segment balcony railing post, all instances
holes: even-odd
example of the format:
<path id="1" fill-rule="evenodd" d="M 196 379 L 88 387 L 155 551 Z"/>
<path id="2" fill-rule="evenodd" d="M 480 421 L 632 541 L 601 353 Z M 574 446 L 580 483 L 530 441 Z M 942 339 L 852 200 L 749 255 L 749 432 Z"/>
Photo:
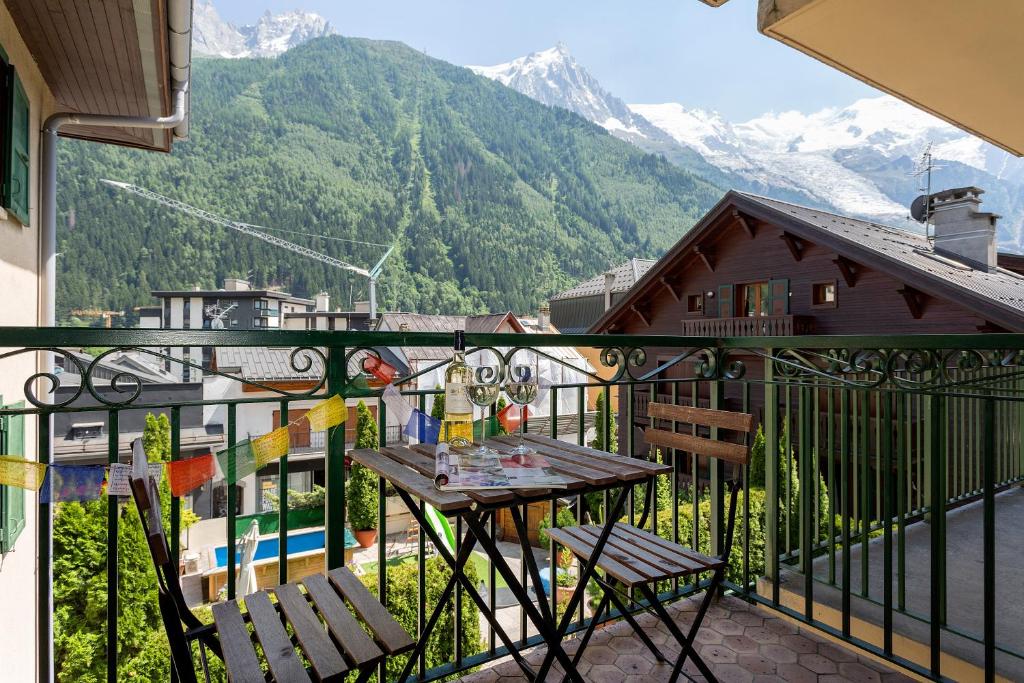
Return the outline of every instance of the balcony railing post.
<path id="1" fill-rule="evenodd" d="M 779 601 L 778 531 L 779 517 L 778 497 L 779 493 L 778 482 L 779 435 L 778 430 L 778 398 L 774 375 L 773 349 L 769 348 L 765 350 L 764 385 L 765 485 L 766 513 L 765 574 L 772 584 L 772 602 L 777 605 Z"/>
<path id="2" fill-rule="evenodd" d="M 328 431 L 325 450 L 326 466 L 326 522 L 326 560 L 328 570 L 344 566 L 345 535 L 345 466 L 344 461 L 346 426 L 344 422 Z M 345 360 L 346 351 L 344 347 L 332 347 L 328 349 L 327 389 L 329 395 L 344 395 L 347 379 Z"/>
<path id="3" fill-rule="evenodd" d="M 711 499 L 710 530 L 711 556 L 717 556 L 722 553 L 724 545 L 725 514 L 724 509 L 724 462 L 717 459 L 709 459 L 709 478 Z M 722 381 L 711 381 L 710 386 L 710 393 L 709 400 L 710 408 L 718 410 L 723 408 L 723 391 L 724 387 Z M 717 427 L 711 427 L 710 436 L 711 440 L 717 440 L 719 436 Z"/>
<path id="4" fill-rule="evenodd" d="M 52 505 L 48 503 L 38 503 L 37 535 L 38 550 L 37 597 L 37 675 L 40 683 L 52 683 L 54 679 L 53 643 L 53 622 L 54 606 L 53 597 L 52 534 L 53 530 Z M 38 461 L 48 465 L 50 460 L 52 433 L 52 413 L 44 412 L 39 415 L 37 437 Z"/>
<path id="5" fill-rule="evenodd" d="M 107 579 L 107 645 L 106 649 L 107 663 L 107 679 L 109 683 L 115 683 L 118 679 L 118 629 L 119 597 L 118 592 L 119 578 L 118 574 L 119 506 L 117 496 L 109 496 L 107 502 L 107 557 L 106 561 Z M 108 462 L 118 462 L 119 412 L 111 409 L 108 413 Z"/>
<path id="6" fill-rule="evenodd" d="M 945 457 L 945 401 L 943 396 L 930 396 L 928 410 L 928 427 L 926 431 L 929 437 L 926 454 L 929 464 L 930 480 L 929 501 L 930 545 L 930 642 L 930 666 L 932 675 L 937 678 L 941 676 L 941 631 L 944 624 L 944 612 L 946 577 L 945 556 L 945 480 L 946 476 Z"/>

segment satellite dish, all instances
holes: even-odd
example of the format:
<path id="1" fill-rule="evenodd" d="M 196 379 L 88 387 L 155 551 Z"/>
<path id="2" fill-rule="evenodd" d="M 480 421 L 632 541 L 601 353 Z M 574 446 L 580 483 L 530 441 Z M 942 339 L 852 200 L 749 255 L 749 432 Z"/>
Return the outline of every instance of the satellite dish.
<path id="1" fill-rule="evenodd" d="M 926 222 L 928 218 L 928 214 L 930 195 L 922 194 L 915 198 L 911 204 L 910 209 L 911 217 L 915 220 L 922 223 Z"/>

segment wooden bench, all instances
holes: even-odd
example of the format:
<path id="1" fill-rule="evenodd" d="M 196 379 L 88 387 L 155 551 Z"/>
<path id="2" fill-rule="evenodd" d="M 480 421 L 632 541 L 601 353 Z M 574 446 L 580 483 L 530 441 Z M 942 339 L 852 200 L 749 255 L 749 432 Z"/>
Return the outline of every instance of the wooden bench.
<path id="1" fill-rule="evenodd" d="M 606 576 L 599 581 L 603 595 L 575 656 L 576 662 L 581 656 L 595 626 L 610 603 L 614 605 L 660 662 L 668 661 L 633 617 L 619 593 L 619 587 L 636 589 L 676 639 L 681 649 L 670 678 L 673 683 L 677 680 L 687 659 L 692 657 L 704 677 L 710 681 L 718 680 L 693 648 L 694 638 L 710 605 L 724 578 L 733 539 L 738 495 L 741 489 L 742 478 L 734 474 L 730 484 L 730 500 L 722 555 L 713 557 L 663 539 L 650 531 L 620 522 L 616 524 L 602 553 L 593 561 Z M 721 431 L 734 431 L 746 437 L 754 428 L 754 417 L 750 414 L 650 402 L 647 409 L 652 425 L 645 430 L 645 440 L 649 445 L 706 456 L 715 460 L 731 463 L 737 468 L 749 464 L 750 449 L 746 443 L 736 443 L 657 428 L 658 419 L 710 428 L 713 435 Z M 684 635 L 660 602 L 651 584 L 662 581 L 710 573 L 712 577 L 688 634 Z M 549 529 L 547 533 L 556 543 L 570 549 L 583 563 L 590 563 L 601 530 L 593 525 Z"/>
<path id="2" fill-rule="evenodd" d="M 353 573 L 343 567 L 248 595 L 242 598 L 212 605 L 214 624 L 202 624 L 186 606 L 161 520 L 158 488 L 152 478 L 132 476 L 131 486 L 158 579 L 158 597 L 162 620 L 169 640 L 173 669 L 182 683 L 197 683 L 191 645 L 196 642 L 205 679 L 210 682 L 207 649 L 223 660 L 231 683 L 343 681 L 350 672 L 357 672 L 356 681 L 367 681 L 383 658 L 412 650 L 415 642 Z M 133 443 L 133 455 L 141 461 L 145 456 L 140 438 Z"/>

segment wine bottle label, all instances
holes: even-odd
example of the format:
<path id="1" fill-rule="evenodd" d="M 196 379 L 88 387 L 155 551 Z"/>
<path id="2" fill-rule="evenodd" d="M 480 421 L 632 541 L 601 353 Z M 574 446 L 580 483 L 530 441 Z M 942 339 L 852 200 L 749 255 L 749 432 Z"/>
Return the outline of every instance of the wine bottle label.
<path id="1" fill-rule="evenodd" d="M 448 381 L 446 385 L 445 392 L 445 411 L 449 414 L 463 414 L 472 413 L 472 405 L 469 399 L 465 383 Z"/>

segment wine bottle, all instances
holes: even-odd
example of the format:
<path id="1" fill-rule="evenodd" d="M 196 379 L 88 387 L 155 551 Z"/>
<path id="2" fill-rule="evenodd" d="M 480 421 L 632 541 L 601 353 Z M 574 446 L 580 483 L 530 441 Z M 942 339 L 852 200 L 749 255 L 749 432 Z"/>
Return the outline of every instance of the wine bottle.
<path id="1" fill-rule="evenodd" d="M 471 444 L 473 439 L 473 408 L 469 398 L 467 388 L 471 379 L 470 370 L 465 361 L 464 330 L 456 330 L 454 336 L 453 359 L 445 372 L 445 409 L 441 439 L 453 446 L 459 447 Z"/>

